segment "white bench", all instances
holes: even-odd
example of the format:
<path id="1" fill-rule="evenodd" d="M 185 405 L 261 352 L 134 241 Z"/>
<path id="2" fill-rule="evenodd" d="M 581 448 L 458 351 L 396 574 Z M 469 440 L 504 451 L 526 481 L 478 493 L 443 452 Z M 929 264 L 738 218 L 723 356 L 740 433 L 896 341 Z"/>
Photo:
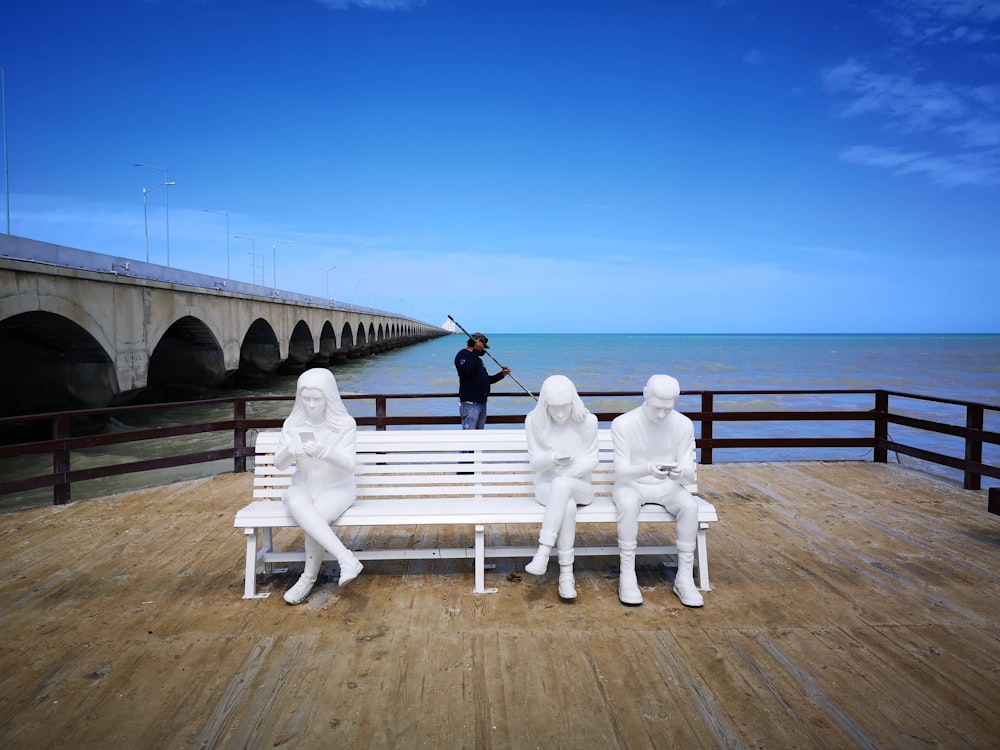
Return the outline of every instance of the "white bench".
<path id="1" fill-rule="evenodd" d="M 450 548 L 370 549 L 355 551 L 360 560 L 475 558 L 475 593 L 494 593 L 498 589 L 485 587 L 486 557 L 532 557 L 538 546 L 486 547 L 486 527 L 497 524 L 541 524 L 544 508 L 535 501 L 524 428 L 465 431 L 457 429 L 357 431 L 357 500 L 332 526 L 336 527 L 450 525 L 473 527 L 473 546 Z M 279 431 L 259 432 L 256 443 L 254 501 L 237 512 L 234 527 L 243 529 L 246 536 L 245 598 L 267 597 L 256 592 L 256 573 L 277 563 L 304 562 L 304 551 L 274 551 L 271 529 L 297 526 L 280 500 L 294 469 L 280 470 L 273 466 Z M 599 430 L 600 463 L 594 473 L 594 502 L 577 510 L 577 523 L 617 524 L 611 492 L 613 481 L 613 450 L 609 428 Z M 697 539 L 697 558 L 700 589 L 710 590 L 706 534 L 709 523 L 719 520 L 714 506 L 699 497 L 699 529 Z M 646 504 L 640 512 L 639 522 L 674 522 L 674 517 L 660 506 Z M 618 555 L 616 530 L 611 532 L 615 545 L 575 547 L 576 555 Z M 676 555 L 675 545 L 644 545 L 635 550 L 638 555 Z"/>

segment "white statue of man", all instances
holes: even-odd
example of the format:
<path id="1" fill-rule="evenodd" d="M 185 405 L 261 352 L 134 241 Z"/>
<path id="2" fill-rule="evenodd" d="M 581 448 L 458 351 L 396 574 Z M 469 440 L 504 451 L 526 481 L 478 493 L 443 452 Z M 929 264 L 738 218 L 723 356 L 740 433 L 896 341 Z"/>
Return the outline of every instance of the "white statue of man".
<path id="1" fill-rule="evenodd" d="M 282 469 L 296 463 L 290 486 L 283 496 L 283 502 L 305 535 L 305 566 L 301 578 L 283 595 L 287 604 L 296 605 L 307 599 L 317 579 L 325 550 L 335 556 L 340 566 L 339 585 L 344 585 L 358 576 L 363 566 L 353 553 L 342 544 L 329 525 L 355 501 L 356 423 L 343 406 L 334 375 L 328 369 L 317 368 L 306 371 L 298 378 L 294 405 L 283 425 L 274 464 Z"/>
<path id="2" fill-rule="evenodd" d="M 615 476 L 613 498 L 616 505 L 620 556 L 619 599 L 624 604 L 637 605 L 643 602 L 635 574 L 635 550 L 637 545 L 639 509 L 644 503 L 660 504 L 676 517 L 678 564 L 673 590 L 684 605 L 691 607 L 703 606 L 703 598 L 693 581 L 693 554 L 696 548 L 698 503 L 684 485 L 696 482 L 695 441 L 692 420 L 674 410 L 675 399 L 681 394 L 678 381 L 671 376 L 659 374 L 650 377 L 643 391 L 645 401 L 642 405 L 615 418 L 612 423 Z"/>
<path id="3" fill-rule="evenodd" d="M 563 375 L 552 375 L 543 382 L 535 408 L 526 416 L 525 425 L 531 467 L 535 470 L 535 497 L 545 508 L 537 552 L 525 570 L 534 575 L 543 575 L 547 568 L 552 547 L 556 546 L 560 572 L 558 582 L 559 597 L 569 600 L 577 597 L 573 572 L 577 505 L 588 505 L 593 499 L 592 473 L 598 462 L 598 419 L 587 410 L 571 381 Z"/>

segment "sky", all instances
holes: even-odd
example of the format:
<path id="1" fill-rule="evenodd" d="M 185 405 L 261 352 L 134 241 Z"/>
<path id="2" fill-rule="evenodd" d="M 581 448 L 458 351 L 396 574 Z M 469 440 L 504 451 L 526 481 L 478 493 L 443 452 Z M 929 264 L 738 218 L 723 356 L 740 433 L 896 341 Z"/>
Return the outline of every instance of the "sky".
<path id="1" fill-rule="evenodd" d="M 495 333 L 681 333 L 1000 333 L 1000 0 L 249 0 L 118 0 L 98 3 L 5 1 L 0 28 L 0 63 L 4 68 L 6 204 L 1 230 L 30 239 L 145 260 L 164 265 L 397 312 L 436 325 L 452 316 L 467 329 Z"/>

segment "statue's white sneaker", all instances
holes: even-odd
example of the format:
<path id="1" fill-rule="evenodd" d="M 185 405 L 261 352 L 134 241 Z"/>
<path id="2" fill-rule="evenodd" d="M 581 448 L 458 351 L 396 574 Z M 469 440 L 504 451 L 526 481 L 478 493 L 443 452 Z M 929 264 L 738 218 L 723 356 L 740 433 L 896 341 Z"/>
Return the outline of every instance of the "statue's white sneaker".
<path id="1" fill-rule="evenodd" d="M 567 573 L 560 573 L 558 584 L 559 598 L 566 600 L 574 600 L 577 596 L 577 592 L 575 588 L 575 581 L 572 572 Z"/>
<path id="2" fill-rule="evenodd" d="M 341 570 L 338 585 L 342 587 L 359 576 L 363 569 L 362 563 L 356 557 L 340 565 Z"/>
<path id="3" fill-rule="evenodd" d="M 309 595 L 314 587 L 315 581 L 302 576 L 293 587 L 287 590 L 284 594 L 283 599 L 290 605 L 297 605 L 303 602 Z"/>
<path id="4" fill-rule="evenodd" d="M 530 562 L 525 566 L 525 571 L 533 575 L 540 576 L 545 575 L 550 558 L 550 551 L 540 549 L 534 556 Z"/>
<path id="5" fill-rule="evenodd" d="M 704 603 L 703 597 L 694 583 L 693 578 L 693 553 L 687 552 L 678 552 L 678 567 L 673 586 L 673 591 L 684 605 L 690 607 L 702 607 Z"/>
<path id="6" fill-rule="evenodd" d="M 704 600 L 698 589 L 694 586 L 693 582 L 689 583 L 675 581 L 673 587 L 673 591 L 684 605 L 690 607 L 702 607 L 704 604 Z"/>

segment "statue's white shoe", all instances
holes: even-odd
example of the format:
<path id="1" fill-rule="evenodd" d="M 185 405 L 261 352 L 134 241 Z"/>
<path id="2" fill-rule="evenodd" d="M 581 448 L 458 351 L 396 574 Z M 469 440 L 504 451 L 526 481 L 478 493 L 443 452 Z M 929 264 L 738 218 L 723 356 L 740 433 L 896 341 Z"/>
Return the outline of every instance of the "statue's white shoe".
<path id="1" fill-rule="evenodd" d="M 628 605 L 641 605 L 644 601 L 640 590 L 638 586 L 636 576 L 634 571 L 624 571 L 620 574 L 619 585 L 619 598 L 622 603 Z"/>
<path id="2" fill-rule="evenodd" d="M 703 597 L 694 583 L 693 578 L 693 553 L 687 552 L 678 552 L 678 567 L 673 586 L 673 591 L 684 605 L 690 607 L 702 607 L 704 603 Z"/>
<path id="3" fill-rule="evenodd" d="M 297 605 L 303 602 L 309 595 L 314 587 L 315 581 L 300 577 L 296 584 L 285 592 L 283 598 L 290 605 Z"/>
<path id="4" fill-rule="evenodd" d="M 577 598 L 577 592 L 575 588 L 575 581 L 572 573 L 560 573 L 558 584 L 559 598 L 566 600 L 571 600 Z"/>
<path id="5" fill-rule="evenodd" d="M 550 558 L 550 552 L 539 550 L 525 568 L 526 572 L 538 576 L 545 575 Z"/>
<path id="6" fill-rule="evenodd" d="M 351 560 L 341 564 L 340 576 L 338 582 L 338 586 L 343 586 L 358 577 L 364 568 L 362 564 L 356 557 Z"/>
<path id="7" fill-rule="evenodd" d="M 676 581 L 673 587 L 673 591 L 684 605 L 690 607 L 702 607 L 704 604 L 704 600 L 701 594 L 693 584 L 689 586 L 679 585 Z"/>

